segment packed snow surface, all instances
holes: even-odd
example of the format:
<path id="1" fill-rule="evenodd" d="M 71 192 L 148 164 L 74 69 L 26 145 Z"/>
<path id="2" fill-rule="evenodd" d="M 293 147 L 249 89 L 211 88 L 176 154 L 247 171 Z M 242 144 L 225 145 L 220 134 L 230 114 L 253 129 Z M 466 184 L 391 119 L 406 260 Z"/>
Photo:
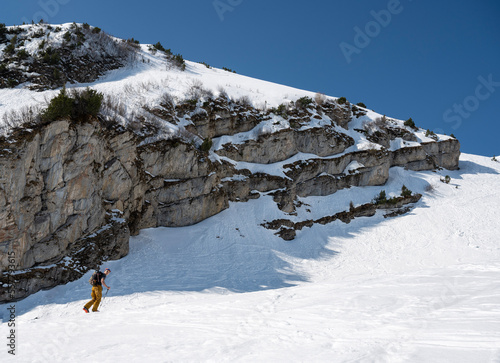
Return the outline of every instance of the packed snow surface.
<path id="1" fill-rule="evenodd" d="M 459 171 L 411 172 L 392 167 L 389 183 L 382 187 L 351 188 L 326 197 L 304 198 L 295 220 L 312 219 L 347 209 L 351 200 L 357 205 L 384 189 L 390 194 L 398 194 L 403 183 L 414 192 L 424 193 L 421 200 L 407 215 L 384 219 L 381 210 L 375 217 L 354 219 L 349 225 L 340 222 L 304 228 L 292 242 L 284 241 L 258 224 L 285 216 L 266 194 L 246 203 L 233 203 L 229 209 L 194 226 L 145 230 L 131 240 L 130 254 L 121 260 L 105 263 L 112 271 L 106 282 L 111 288 L 98 313 L 85 314 L 81 309 L 90 296 L 89 273 L 77 281 L 35 294 L 15 304 L 17 340 L 15 357 L 7 353 L 8 347 L 3 343 L 1 362 L 384 362 L 500 362 L 500 246 L 499 242 L 500 164 L 484 157 L 462 154 Z M 1 331 L 5 344 L 8 334 L 8 305 L 3 305 Z M 446 174 L 452 178 L 448 185 L 440 181 Z"/>

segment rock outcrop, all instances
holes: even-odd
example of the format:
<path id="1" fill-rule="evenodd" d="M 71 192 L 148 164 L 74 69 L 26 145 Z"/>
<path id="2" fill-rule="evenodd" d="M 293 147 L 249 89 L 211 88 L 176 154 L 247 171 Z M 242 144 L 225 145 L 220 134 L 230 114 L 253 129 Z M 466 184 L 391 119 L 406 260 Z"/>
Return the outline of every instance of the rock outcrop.
<path id="1" fill-rule="evenodd" d="M 173 227 L 192 225 L 229 207 L 229 201 L 244 201 L 259 197 L 259 192 L 271 192 L 278 207 L 287 213 L 294 213 L 297 197 L 329 195 L 349 186 L 383 185 L 387 180 L 391 166 L 403 166 L 414 171 L 440 167 L 457 169 L 460 146 L 457 140 L 452 138 L 437 142 L 427 142 L 393 150 L 380 146 L 365 150 L 348 152 L 356 141 L 341 130 L 349 127 L 346 118 L 353 115 L 346 108 L 326 103 L 320 111 L 324 117 L 330 117 L 331 122 L 322 126 L 302 127 L 307 119 L 307 112 L 302 111 L 290 116 L 289 123 L 295 126 L 262 135 L 259 139 L 235 143 L 228 142 L 218 149 L 208 152 L 179 136 L 152 142 L 128 129 L 96 118 L 83 122 L 61 120 L 31 129 L 18 129 L 7 139 L 0 140 L 0 281 L 3 285 L 0 302 L 20 299 L 41 289 L 45 289 L 76 279 L 105 260 L 121 258 L 128 253 L 128 238 L 144 228 L 163 226 Z M 183 112 L 182 117 L 191 119 L 190 131 L 202 138 L 246 132 L 269 119 L 269 115 L 239 105 L 241 114 L 220 99 L 210 105 L 206 103 L 204 113 L 194 109 Z M 243 168 L 238 162 L 253 164 L 281 163 L 282 175 L 272 175 Z M 385 144 L 395 138 L 407 135 L 405 130 L 381 136 Z M 286 226 L 281 235 L 290 239 L 300 226 Z M 303 153 L 307 157 L 285 162 L 298 153 Z M 353 217 L 367 212 L 361 209 L 352 211 Z M 174 111 L 164 117 L 178 117 Z"/>
<path id="2" fill-rule="evenodd" d="M 403 208 L 406 205 L 418 202 L 422 196 L 421 194 L 416 194 L 403 197 L 398 197 L 386 203 L 367 203 L 356 207 L 352 206 L 349 211 L 343 211 L 329 216 L 325 216 L 316 220 L 309 220 L 298 222 L 293 222 L 287 219 L 276 220 L 262 224 L 263 227 L 273 230 L 279 230 L 275 234 L 288 241 L 295 238 L 297 230 L 301 230 L 305 227 L 311 227 L 315 224 L 327 224 L 339 220 L 345 223 L 349 223 L 354 219 L 360 217 L 369 217 L 375 215 L 376 211 L 381 209 L 384 210 L 390 209 L 392 211 L 384 215 L 385 218 L 397 216 L 408 212 L 411 208 L 407 206 Z"/>
<path id="3" fill-rule="evenodd" d="M 242 144 L 225 144 L 222 149 L 217 151 L 218 155 L 225 156 L 236 161 L 241 161 L 266 164 L 273 163 L 285 160 L 298 153 L 298 152 L 314 154 L 322 157 L 341 153 L 354 144 L 354 140 L 348 136 L 335 131 L 332 126 L 321 128 L 320 127 L 297 131 L 292 129 L 284 129 L 278 132 L 261 135 L 257 140 L 250 140 Z"/>
<path id="4" fill-rule="evenodd" d="M 133 39 L 125 40 L 116 39 L 87 24 L 64 24 L 58 27 L 41 23 L 16 27 L 0 26 L 1 63 L 0 68 L 0 88 L 13 88 L 10 109 L 2 118 L 0 146 L 0 303 L 21 299 L 35 292 L 77 279 L 106 260 L 121 258 L 127 254 L 129 237 L 146 228 L 187 226 L 201 221 L 229 207 L 229 202 L 245 202 L 267 192 L 285 214 L 295 214 L 300 197 L 328 195 L 351 186 L 383 185 L 388 180 L 390 168 L 398 166 L 417 171 L 439 168 L 457 169 L 460 152 L 460 143 L 452 137 L 426 137 L 414 126 L 384 117 L 375 117 L 364 107 L 351 105 L 345 98 L 336 99 L 319 95 L 314 100 L 306 96 L 268 108 L 267 98 L 260 109 L 253 107 L 251 98 L 238 91 L 239 100 L 231 99 L 221 87 L 216 98 L 213 89 L 205 89 L 196 72 L 180 76 L 186 65 L 180 55 L 175 56 L 159 43 L 144 47 Z M 53 123 L 38 117 L 38 106 L 15 110 L 18 104 L 12 101 L 21 89 L 25 97 L 30 92 L 59 88 L 69 83 L 91 83 L 107 72 L 128 65 L 135 65 L 134 72 L 147 68 L 150 60 L 155 73 L 166 67 L 165 77 L 157 83 L 147 82 L 135 88 L 133 81 L 129 84 L 118 83 L 126 91 L 120 95 L 100 95 L 101 111 L 98 117 L 68 113 L 59 114 Z M 274 222 L 283 238 L 290 239 L 303 227 L 338 219 L 346 221 L 361 215 L 372 215 L 378 206 L 363 205 L 337 215 L 293 224 L 286 220 Z M 186 99 L 174 99 L 166 90 L 172 74 Z M 391 216 L 404 212 L 406 207 L 387 214 Z M 84 107 L 74 99 L 73 107 Z M 72 121 L 59 115 L 71 115 Z"/>
<path id="5" fill-rule="evenodd" d="M 98 28 L 91 27 L 86 24 L 81 26 L 74 23 L 69 26 L 59 26 L 55 27 L 41 23 L 31 25 L 3 28 L 4 34 L 0 38 L 0 44 L 9 43 L 3 53 L 4 62 L 9 66 L 0 67 L 0 88 L 11 88 L 26 82 L 30 83 L 30 88 L 35 90 L 52 89 L 64 86 L 67 82 L 72 83 L 85 83 L 94 81 L 108 71 L 124 66 L 130 59 L 135 57 L 136 47 L 135 43 L 118 40 L 104 33 Z M 32 41 L 37 44 L 36 48 L 24 45 L 27 41 Z"/>

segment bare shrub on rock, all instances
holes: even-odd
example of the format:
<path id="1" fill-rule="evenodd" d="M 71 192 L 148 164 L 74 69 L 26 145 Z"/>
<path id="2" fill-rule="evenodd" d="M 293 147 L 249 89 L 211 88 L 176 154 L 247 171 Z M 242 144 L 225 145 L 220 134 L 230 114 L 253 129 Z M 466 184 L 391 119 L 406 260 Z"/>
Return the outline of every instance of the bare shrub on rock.
<path id="1" fill-rule="evenodd" d="M 315 94 L 314 101 L 315 101 L 317 105 L 321 106 L 325 103 L 326 99 L 326 97 L 323 93 L 319 93 L 319 92 Z"/>
<path id="2" fill-rule="evenodd" d="M 194 100 L 209 99 L 214 98 L 213 92 L 211 90 L 204 88 L 203 83 L 198 79 L 192 79 L 188 85 L 188 90 L 186 94 L 187 99 Z"/>

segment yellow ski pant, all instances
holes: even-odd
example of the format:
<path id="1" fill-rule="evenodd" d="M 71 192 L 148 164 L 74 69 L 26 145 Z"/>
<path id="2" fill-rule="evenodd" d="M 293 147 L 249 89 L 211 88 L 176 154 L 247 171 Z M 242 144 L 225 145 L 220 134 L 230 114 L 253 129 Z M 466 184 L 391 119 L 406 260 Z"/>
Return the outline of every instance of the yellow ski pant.
<path id="1" fill-rule="evenodd" d="M 92 311 L 97 311 L 99 305 L 102 297 L 102 286 L 98 285 L 99 286 L 94 286 L 93 285 L 91 294 L 92 300 L 89 301 L 85 306 L 89 311 L 92 306 Z"/>

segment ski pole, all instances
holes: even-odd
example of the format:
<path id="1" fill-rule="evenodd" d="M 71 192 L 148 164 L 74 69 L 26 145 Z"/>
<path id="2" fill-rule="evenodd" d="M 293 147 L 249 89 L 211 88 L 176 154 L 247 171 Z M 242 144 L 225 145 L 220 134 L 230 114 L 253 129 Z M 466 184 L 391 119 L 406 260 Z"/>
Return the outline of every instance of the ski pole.
<path id="1" fill-rule="evenodd" d="M 107 294 L 109 291 L 109 289 L 107 289 L 107 290 L 104 296 L 103 295 L 102 301 L 100 305 L 101 305 L 101 309 L 103 306 L 104 300 L 107 295 Z"/>

